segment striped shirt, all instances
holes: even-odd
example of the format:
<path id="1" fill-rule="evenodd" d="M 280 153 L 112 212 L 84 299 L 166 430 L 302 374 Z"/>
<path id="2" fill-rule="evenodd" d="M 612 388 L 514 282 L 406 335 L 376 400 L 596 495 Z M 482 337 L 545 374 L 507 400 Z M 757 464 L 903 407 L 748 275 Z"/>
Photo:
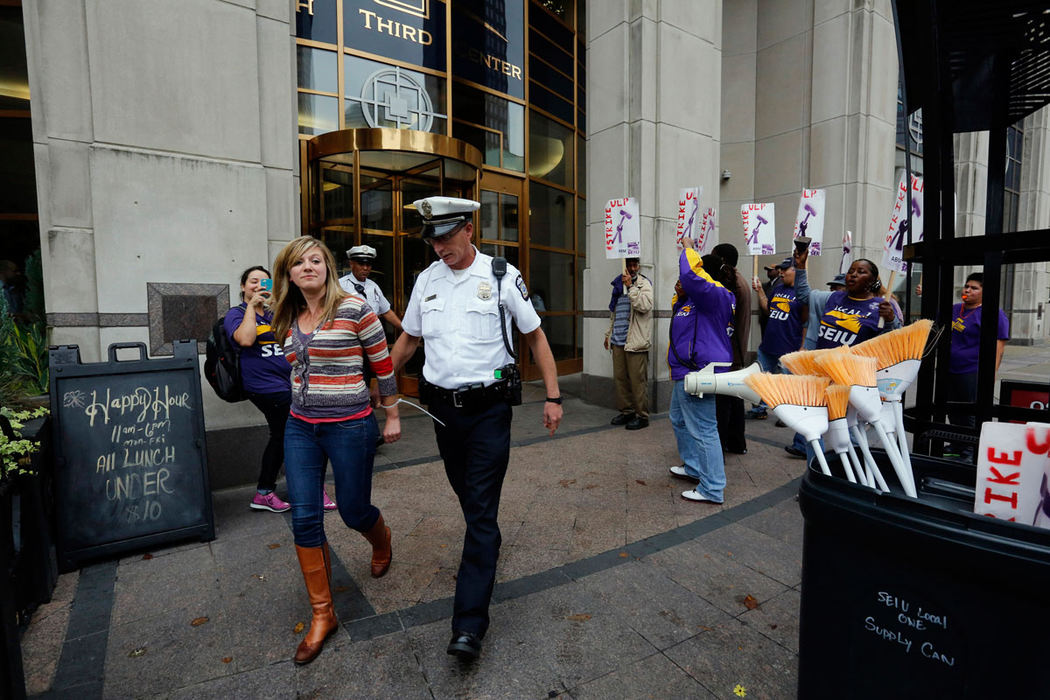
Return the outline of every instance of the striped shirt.
<path id="1" fill-rule="evenodd" d="M 364 378 L 365 358 L 378 379 L 381 396 L 397 395 L 396 382 L 381 323 L 370 307 L 360 298 L 348 295 L 338 306 L 333 320 L 327 322 L 310 335 L 299 333 L 295 323 L 284 340 L 285 357 L 291 365 L 292 411 L 307 416 L 324 407 L 342 407 L 348 416 L 368 409 L 370 399 L 368 386 Z"/>

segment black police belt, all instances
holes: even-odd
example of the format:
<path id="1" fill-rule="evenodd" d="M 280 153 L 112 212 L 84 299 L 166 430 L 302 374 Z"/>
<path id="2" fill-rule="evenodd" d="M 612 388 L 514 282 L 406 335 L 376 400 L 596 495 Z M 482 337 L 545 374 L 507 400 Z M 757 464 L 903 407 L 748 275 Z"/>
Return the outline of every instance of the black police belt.
<path id="1" fill-rule="evenodd" d="M 508 399 L 508 381 L 499 381 L 487 386 L 481 383 L 476 383 L 462 386 L 454 390 L 449 390 L 433 384 L 420 377 L 419 382 L 419 398 L 423 403 L 430 404 L 437 402 L 461 409 L 473 409 L 485 407 Z"/>

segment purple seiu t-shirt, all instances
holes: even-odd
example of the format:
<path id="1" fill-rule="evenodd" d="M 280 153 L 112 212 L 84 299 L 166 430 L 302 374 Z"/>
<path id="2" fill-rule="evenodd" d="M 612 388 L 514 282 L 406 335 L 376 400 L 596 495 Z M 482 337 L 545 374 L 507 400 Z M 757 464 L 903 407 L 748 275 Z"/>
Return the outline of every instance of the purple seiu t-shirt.
<path id="1" fill-rule="evenodd" d="M 866 300 L 859 300 L 849 297 L 846 290 L 834 292 L 827 300 L 824 313 L 821 317 L 818 335 L 817 349 L 827 349 L 844 345 L 852 346 L 878 335 L 879 306 L 884 299 L 876 296 Z"/>
<path id="2" fill-rule="evenodd" d="M 799 350 L 802 344 L 803 331 L 802 314 L 807 304 L 798 301 L 794 287 L 784 284 L 777 284 L 772 288 L 768 304 L 769 310 L 767 323 L 759 349 L 764 353 L 776 357 Z"/>
<path id="3" fill-rule="evenodd" d="M 240 349 L 240 363 L 242 382 L 246 391 L 261 394 L 284 392 L 290 392 L 290 366 L 284 357 L 282 345 L 277 343 L 271 326 L 272 313 L 256 314 L 256 341 L 249 347 L 240 347 L 233 338 L 233 334 L 241 324 L 246 310 L 246 305 L 242 304 L 229 310 L 224 319 L 224 329 L 231 342 Z"/>
<path id="4" fill-rule="evenodd" d="M 982 307 L 966 310 L 961 303 L 953 306 L 949 374 L 967 374 L 977 372 L 980 342 Z M 1009 321 L 1002 310 L 998 310 L 998 325 L 997 340 L 1009 340 Z"/>

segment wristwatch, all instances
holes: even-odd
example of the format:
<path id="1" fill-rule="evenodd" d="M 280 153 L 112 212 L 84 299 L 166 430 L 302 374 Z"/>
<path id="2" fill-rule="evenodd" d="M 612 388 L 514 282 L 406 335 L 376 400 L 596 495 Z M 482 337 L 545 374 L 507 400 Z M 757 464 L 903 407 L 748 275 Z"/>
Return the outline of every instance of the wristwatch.
<path id="1" fill-rule="evenodd" d="M 562 404 L 562 397 L 558 396 L 560 397 L 546 397 L 544 401 L 560 405 Z"/>

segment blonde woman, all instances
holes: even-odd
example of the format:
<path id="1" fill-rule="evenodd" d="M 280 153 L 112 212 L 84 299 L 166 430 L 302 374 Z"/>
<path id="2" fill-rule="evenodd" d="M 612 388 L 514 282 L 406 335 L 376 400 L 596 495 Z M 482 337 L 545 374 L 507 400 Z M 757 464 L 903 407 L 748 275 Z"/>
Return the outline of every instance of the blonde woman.
<path id="1" fill-rule="evenodd" d="M 291 365 L 292 403 L 285 431 L 285 466 L 296 550 L 313 610 L 311 627 L 295 653 L 294 662 L 307 664 L 320 654 L 325 638 L 337 628 L 331 597 L 329 552 L 323 525 L 322 490 L 325 458 L 332 464 L 339 513 L 347 526 L 362 533 L 372 546 L 371 576 L 380 578 L 389 568 L 391 559 L 390 532 L 379 510 L 371 504 L 371 482 L 378 429 L 364 375 L 366 362 L 378 379 L 381 406 L 387 411 L 383 434 L 387 443 L 400 438 L 396 383 L 381 324 L 372 309 L 361 298 L 348 295 L 339 287 L 333 255 L 321 241 L 305 235 L 290 242 L 278 255 L 274 267 L 274 335 L 283 341 L 283 353 Z"/>

